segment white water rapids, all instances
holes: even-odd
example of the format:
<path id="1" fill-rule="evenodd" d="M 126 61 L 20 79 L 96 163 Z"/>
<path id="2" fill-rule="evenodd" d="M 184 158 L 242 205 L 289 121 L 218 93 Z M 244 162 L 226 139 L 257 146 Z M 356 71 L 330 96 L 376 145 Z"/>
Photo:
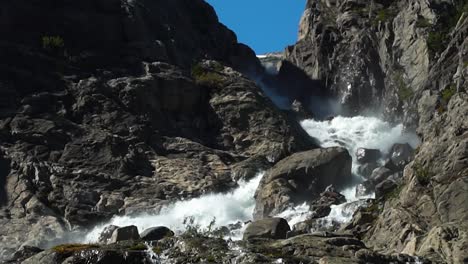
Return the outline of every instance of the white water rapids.
<path id="1" fill-rule="evenodd" d="M 259 173 L 255 178 L 247 182 L 240 182 L 239 187 L 230 193 L 222 194 L 211 194 L 190 200 L 177 202 L 162 209 L 158 215 L 142 215 L 134 217 L 126 216 L 117 216 L 107 223 L 96 227 L 85 237 L 85 242 L 92 242 L 97 240 L 104 227 L 111 224 L 119 226 L 136 225 L 141 233 L 146 228 L 157 226 L 166 226 L 175 231 L 183 231 L 185 227 L 182 220 L 187 217 L 194 217 L 197 224 L 203 227 L 208 226 L 212 220 L 216 218 L 215 227 L 223 226 L 251 220 L 255 204 L 254 194 L 263 174 Z M 330 121 L 305 120 L 301 124 L 308 133 L 319 141 L 322 147 L 341 146 L 346 147 L 355 161 L 355 152 L 359 147 L 380 149 L 384 153 L 388 153 L 393 143 L 409 143 L 414 147 L 418 144 L 419 140 L 416 135 L 404 133 L 402 125 L 392 127 L 389 123 L 384 122 L 377 118 L 357 116 L 351 118 L 337 117 Z M 340 192 L 345 195 L 348 202 L 341 205 L 333 206 L 330 215 L 323 219 L 324 226 L 334 221 L 341 223 L 349 221 L 354 211 L 359 204 L 354 202 L 367 197 L 355 197 L 355 186 Z M 306 205 L 301 205 L 286 211 L 279 215 L 287 220 L 291 226 L 306 219 L 310 208 Z M 242 227 L 233 235 L 232 239 L 239 239 L 242 234 Z M 353 161 L 353 173 L 357 170 Z M 359 181 L 359 176 L 355 175 L 357 179 L 356 185 Z"/>

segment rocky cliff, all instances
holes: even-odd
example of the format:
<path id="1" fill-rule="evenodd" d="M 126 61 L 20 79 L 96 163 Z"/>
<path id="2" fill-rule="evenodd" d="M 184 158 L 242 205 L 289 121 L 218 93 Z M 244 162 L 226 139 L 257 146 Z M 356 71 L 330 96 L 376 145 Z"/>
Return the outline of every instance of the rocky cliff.
<path id="1" fill-rule="evenodd" d="M 260 169 L 294 152 L 315 147 L 305 132 L 272 104 L 255 84 L 240 73 L 254 73 L 262 70 L 253 50 L 237 42 L 235 34 L 219 22 L 213 8 L 201 0 L 153 1 L 29 1 L 4 1 L 0 4 L 1 40 L 0 59 L 0 184 L 0 245 L 2 257 L 9 256 L 22 245 L 48 247 L 50 241 L 61 240 L 71 231 L 90 227 L 115 215 L 154 211 L 170 201 L 197 196 L 207 192 L 228 190 L 235 186 L 238 179 L 252 177 Z"/>
<path id="2" fill-rule="evenodd" d="M 390 1 L 330 0 L 308 1 L 301 23 L 298 43 L 286 49 L 281 64 L 277 54 L 266 73 L 251 48 L 237 42 L 235 34 L 219 22 L 213 8 L 202 0 L 88 0 L 84 1 L 18 0 L 0 2 L 0 70 L 0 261 L 14 256 L 10 263 L 196 263 L 332 263 L 466 263 L 468 259 L 468 114 L 468 5 L 466 1 Z M 344 197 L 333 189 L 351 181 L 351 154 L 344 148 L 320 149 L 295 120 L 337 111 L 314 112 L 321 99 L 337 99 L 344 116 L 378 111 L 391 122 L 404 122 L 408 130 L 415 129 L 423 142 L 398 168 L 381 167 L 368 173 L 381 178 L 397 175 L 390 183 L 380 178 L 377 197 L 358 210 L 349 224 L 334 228 L 332 232 L 310 232 L 317 219 L 329 214 L 331 205 L 342 204 Z M 238 181 L 252 179 L 261 169 L 267 171 L 256 192 L 255 222 L 248 227 L 243 240 L 234 242 L 222 239 L 230 227 L 203 230 L 189 222 L 185 233 L 178 235 L 164 227 L 155 227 L 140 234 L 135 226 L 107 226 L 99 244 L 58 244 L 71 241 L 96 225 L 116 216 L 155 213 L 171 202 L 232 190 Z M 306 202 L 315 212 L 311 223 L 303 222 L 304 229 L 292 229 L 284 219 L 270 217 Z M 290 111 L 281 111 L 252 79 L 274 87 L 276 94 L 297 100 Z"/>
<path id="3" fill-rule="evenodd" d="M 344 113 L 349 115 L 366 112 L 381 113 L 390 121 L 404 121 L 408 128 L 415 128 L 423 140 L 412 163 L 405 168 L 403 183 L 396 189 L 392 199 L 379 201 L 380 207 L 369 231 L 360 231 L 367 244 L 384 252 L 401 252 L 425 256 L 438 263 L 466 263 L 468 259 L 467 237 L 468 197 L 467 189 L 468 173 L 468 125 L 467 121 L 468 111 L 467 81 L 468 71 L 468 3 L 464 1 L 363 1 L 351 0 L 325 1 L 308 1 L 300 26 L 299 39 L 297 44 L 286 49 L 285 58 L 301 69 L 310 77 L 322 82 L 326 87 L 342 104 Z"/>

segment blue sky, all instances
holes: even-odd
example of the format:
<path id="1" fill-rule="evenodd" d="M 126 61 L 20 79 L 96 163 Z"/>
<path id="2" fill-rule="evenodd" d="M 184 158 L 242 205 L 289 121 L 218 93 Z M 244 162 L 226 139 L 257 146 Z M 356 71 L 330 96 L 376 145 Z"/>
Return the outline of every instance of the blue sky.
<path id="1" fill-rule="evenodd" d="M 255 50 L 257 54 L 261 54 L 274 51 L 281 51 L 288 45 L 294 44 L 297 38 L 299 21 L 305 6 L 305 0 L 205 0 L 214 7 L 221 22 L 230 28 L 237 34 L 239 42 L 245 43 Z"/>

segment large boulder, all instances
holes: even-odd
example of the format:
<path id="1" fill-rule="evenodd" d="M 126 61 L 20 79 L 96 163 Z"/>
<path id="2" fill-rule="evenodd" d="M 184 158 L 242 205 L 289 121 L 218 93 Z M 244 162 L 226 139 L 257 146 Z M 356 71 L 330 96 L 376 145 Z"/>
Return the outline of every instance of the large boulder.
<path id="1" fill-rule="evenodd" d="M 294 154 L 280 161 L 271 169 L 267 173 L 262 180 L 255 194 L 256 204 L 254 215 L 254 219 L 259 219 L 277 214 L 283 211 L 288 207 L 311 201 L 319 196 L 321 192 L 325 190 L 327 186 L 332 185 L 338 188 L 345 186 L 351 181 L 351 158 L 346 149 L 337 147 L 322 149 L 316 149 L 309 151 Z"/>
<path id="2" fill-rule="evenodd" d="M 166 237 L 170 237 L 174 236 L 174 232 L 168 228 L 163 226 L 160 226 L 156 227 L 148 228 L 141 233 L 141 239 L 145 241 L 155 241 L 160 240 Z"/>
<path id="3" fill-rule="evenodd" d="M 268 218 L 256 221 L 249 224 L 244 232 L 243 237 L 244 240 L 247 240 L 255 238 L 260 238 L 281 239 L 285 239 L 287 234 L 290 230 L 290 226 L 286 220 L 282 218 Z"/>
<path id="4" fill-rule="evenodd" d="M 139 240 L 140 238 L 137 227 L 132 225 L 133 226 L 128 226 L 115 229 L 112 234 L 112 236 L 109 241 L 109 243 L 115 243 L 120 241 L 135 240 Z"/>
<path id="5" fill-rule="evenodd" d="M 108 243 L 112 237 L 113 234 L 115 230 L 119 228 L 119 226 L 111 225 L 107 225 L 100 234 L 98 240 L 98 242 L 103 243 Z"/>
<path id="6" fill-rule="evenodd" d="M 358 162 L 362 164 L 367 163 L 374 162 L 374 163 L 381 157 L 381 153 L 380 150 L 376 149 L 370 149 L 362 148 L 358 148 L 356 152 L 356 158 Z"/>
<path id="7" fill-rule="evenodd" d="M 390 154 L 390 158 L 393 164 L 397 166 L 398 168 L 402 169 L 413 159 L 414 151 L 412 147 L 408 144 L 394 144 L 391 149 Z"/>

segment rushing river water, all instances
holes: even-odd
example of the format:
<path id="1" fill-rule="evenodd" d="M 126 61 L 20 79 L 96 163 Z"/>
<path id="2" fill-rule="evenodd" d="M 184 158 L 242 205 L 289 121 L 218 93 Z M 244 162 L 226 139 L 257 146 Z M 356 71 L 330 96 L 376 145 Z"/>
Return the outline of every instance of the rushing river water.
<path id="1" fill-rule="evenodd" d="M 355 154 L 358 147 L 379 149 L 382 153 L 388 153 L 392 145 L 396 143 L 408 143 L 414 147 L 420 142 L 415 134 L 404 133 L 402 125 L 393 126 L 377 118 L 359 116 L 351 118 L 337 117 L 330 121 L 305 120 L 301 124 L 306 131 L 313 137 L 317 139 L 322 147 L 341 146 L 347 148 L 353 159 L 353 172 L 356 184 L 340 192 L 346 196 L 347 203 L 333 206 L 329 216 L 322 219 L 324 226 L 334 223 L 344 223 L 350 220 L 354 211 L 363 199 L 372 197 L 372 195 L 365 197 L 356 197 L 355 188 L 362 180 L 356 172 Z M 126 216 L 116 216 L 109 223 L 95 227 L 85 238 L 86 242 L 96 241 L 100 233 L 106 225 L 112 224 L 119 226 L 136 225 L 140 232 L 147 228 L 155 226 L 166 226 L 177 232 L 183 231 L 185 227 L 183 221 L 186 217 L 194 217 L 196 223 L 202 227 L 206 227 L 216 218 L 215 227 L 238 223 L 244 223 L 252 219 L 252 215 L 255 205 L 254 194 L 264 173 L 260 171 L 255 178 L 247 182 L 240 182 L 238 188 L 229 193 L 221 194 L 211 194 L 189 200 L 176 202 L 164 208 L 156 215 L 147 214 L 134 217 Z M 291 226 L 307 218 L 310 208 L 304 204 L 287 210 L 279 215 L 287 220 Z M 241 224 L 239 229 L 231 235 L 231 239 L 240 239 L 245 225 Z"/>

